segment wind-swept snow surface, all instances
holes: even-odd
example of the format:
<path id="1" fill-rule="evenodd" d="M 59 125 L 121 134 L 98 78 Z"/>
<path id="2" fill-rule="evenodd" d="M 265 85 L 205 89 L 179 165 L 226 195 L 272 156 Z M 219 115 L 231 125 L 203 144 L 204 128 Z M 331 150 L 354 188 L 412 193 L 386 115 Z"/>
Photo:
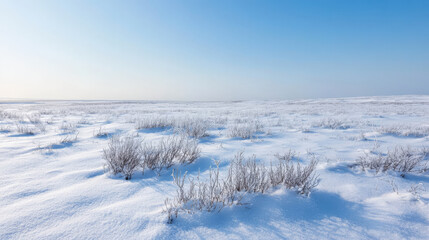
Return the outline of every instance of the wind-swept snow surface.
<path id="1" fill-rule="evenodd" d="M 429 143 L 429 96 L 395 96 L 391 97 L 376 97 L 290 101 L 192 102 L 45 101 L 27 102 L 0 102 L 0 239 L 321 239 L 427 239 L 429 235 L 429 178 L 428 165 Z M 189 214 L 181 211 L 170 225 L 164 210 L 164 199 L 176 197 L 176 188 L 171 175 L 173 168 L 191 178 L 208 180 L 210 171 L 218 164 L 221 178 L 226 177 L 231 161 L 239 151 L 247 157 L 253 157 L 267 168 L 279 158 L 290 156 L 290 161 L 306 166 L 313 158 L 318 160 L 316 169 L 320 182 L 307 198 L 281 186 L 269 188 L 267 192 L 245 194 L 241 205 L 226 206 L 219 212 L 195 211 Z M 113 175 L 104 168 L 103 151 L 113 136 L 127 136 L 154 146 L 172 135 L 197 139 L 201 155 L 190 164 L 175 164 L 169 168 L 142 171 L 140 165 L 128 181 L 122 174 Z M 418 161 L 409 171 L 407 163 Z M 406 164 L 407 168 L 398 168 Z"/>

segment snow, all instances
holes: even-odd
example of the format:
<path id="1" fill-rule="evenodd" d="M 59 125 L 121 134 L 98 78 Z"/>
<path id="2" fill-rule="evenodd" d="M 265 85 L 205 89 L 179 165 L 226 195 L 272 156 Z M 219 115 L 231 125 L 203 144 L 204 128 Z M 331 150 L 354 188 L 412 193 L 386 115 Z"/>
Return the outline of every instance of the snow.
<path id="1" fill-rule="evenodd" d="M 429 146 L 429 96 L 391 96 L 332 99 L 316 99 L 293 101 L 186 102 L 110 101 L 0 101 L 0 239 L 244 239 L 427 239 L 429 235 L 429 173 L 410 173 L 402 177 L 396 172 L 377 173 L 350 166 L 361 156 L 377 148 L 384 151 L 397 146 L 408 146 L 419 149 Z M 190 165 L 175 167 L 191 176 L 206 177 L 210 168 L 215 166 L 215 160 L 220 161 L 221 174 L 225 174 L 230 161 L 237 152 L 243 151 L 246 156 L 255 155 L 258 160 L 268 165 L 276 153 L 284 153 L 291 149 L 298 154 L 294 161 L 309 162 L 309 156 L 314 155 L 319 161 L 317 169 L 321 182 L 308 198 L 282 188 L 275 188 L 264 194 L 248 194 L 245 205 L 227 207 L 220 212 L 197 212 L 193 214 L 180 213 L 172 224 L 166 224 L 167 217 L 163 210 L 165 198 L 174 196 L 176 189 L 172 182 L 171 169 L 162 172 L 160 176 L 150 171 L 137 171 L 129 182 L 119 175 L 113 176 L 103 169 L 102 149 L 107 147 L 108 137 L 96 137 L 100 127 L 110 135 L 132 135 L 152 142 L 175 132 L 171 129 L 136 129 L 136 121 L 147 117 L 155 118 L 160 116 L 173 118 L 178 121 L 206 121 L 210 123 L 209 136 L 200 139 L 201 157 Z M 238 124 L 244 124 L 257 120 L 264 128 L 252 139 L 230 138 L 228 129 Z M 65 136 L 77 134 L 77 141 L 69 143 L 60 143 Z M 18 126 L 29 126 L 35 135 L 17 132 Z M 410 190 L 419 184 L 416 192 Z"/>

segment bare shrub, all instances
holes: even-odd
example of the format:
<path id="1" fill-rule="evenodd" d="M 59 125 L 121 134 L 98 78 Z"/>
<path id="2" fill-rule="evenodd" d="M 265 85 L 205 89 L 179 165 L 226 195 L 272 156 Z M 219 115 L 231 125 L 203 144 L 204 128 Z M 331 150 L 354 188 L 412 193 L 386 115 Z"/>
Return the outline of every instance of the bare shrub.
<path id="1" fill-rule="evenodd" d="M 93 136 L 97 138 L 101 138 L 108 137 L 110 135 L 109 132 L 105 131 L 105 130 L 101 125 L 98 130 L 97 128 L 97 130 L 93 132 Z"/>
<path id="2" fill-rule="evenodd" d="M 179 212 L 192 213 L 196 211 L 208 211 L 206 212 L 221 211 L 225 206 L 229 206 L 240 203 L 241 197 L 233 197 L 239 193 L 232 188 L 228 187 L 225 182 L 220 179 L 219 174 L 219 166 L 217 162 L 216 170 L 210 169 L 209 172 L 209 177 L 208 181 L 201 181 L 199 174 L 196 179 L 192 178 L 187 178 L 186 177 L 186 172 L 183 176 L 179 173 L 175 174 L 174 169 L 172 174 L 173 178 L 173 182 L 176 186 L 176 196 L 172 199 L 167 198 L 164 202 L 164 210 L 167 214 L 167 222 L 171 224 L 175 218 L 177 218 Z M 185 179 L 189 180 L 189 186 L 185 188 Z"/>
<path id="3" fill-rule="evenodd" d="M 252 121 L 254 122 L 241 123 L 237 123 L 234 125 L 229 127 L 228 130 L 228 135 L 229 137 L 245 139 L 250 139 L 255 138 L 257 133 L 259 132 L 263 132 L 263 126 L 257 121 Z"/>
<path id="4" fill-rule="evenodd" d="M 255 155 L 246 161 L 243 156 L 243 152 L 241 152 L 236 155 L 234 159 L 231 163 L 229 168 L 227 180 L 227 187 L 234 189 L 239 192 L 243 191 L 252 193 L 257 192 L 264 193 L 271 185 L 269 179 L 268 172 L 264 165 L 256 163 Z"/>
<path id="5" fill-rule="evenodd" d="M 207 132 L 208 128 L 209 128 L 208 123 L 202 120 L 192 119 L 193 120 L 186 119 L 188 120 L 181 121 L 180 123 L 176 124 L 175 129 L 176 132 L 183 133 L 190 137 L 196 138 L 197 139 L 208 136 Z"/>
<path id="6" fill-rule="evenodd" d="M 41 115 L 37 113 L 32 113 L 34 114 L 30 114 L 26 116 L 29 122 L 35 125 L 40 124 L 41 122 L 41 118 L 40 120 Z"/>
<path id="7" fill-rule="evenodd" d="M 198 142 L 199 141 L 186 138 L 181 140 L 181 146 L 179 154 L 177 157 L 178 163 L 183 164 L 189 164 L 193 162 L 200 156 L 201 150 L 198 146 Z"/>
<path id="8" fill-rule="evenodd" d="M 123 173 L 126 179 L 130 179 L 132 174 L 137 167 L 140 166 L 144 172 L 145 169 L 155 170 L 159 175 L 163 169 L 167 169 L 176 164 L 189 164 L 195 161 L 200 155 L 201 150 L 198 146 L 198 141 L 194 139 L 190 139 L 185 136 L 175 135 L 163 138 L 158 143 L 139 141 L 129 137 L 124 138 L 116 137 L 111 138 L 107 149 L 104 149 L 103 153 L 103 157 L 107 162 L 107 169 L 114 174 Z"/>
<path id="9" fill-rule="evenodd" d="M 103 157 L 106 161 L 106 166 L 109 171 L 114 174 L 122 173 L 125 177 L 126 181 L 127 180 L 131 179 L 132 175 L 135 170 L 139 165 L 141 158 L 141 141 L 131 137 L 119 138 L 121 137 L 112 137 L 107 147 L 109 148 L 103 149 Z"/>
<path id="10" fill-rule="evenodd" d="M 163 213 L 164 211 L 167 215 L 167 222 L 168 224 L 172 224 L 174 219 L 177 218 L 179 209 L 179 205 L 173 200 L 169 198 L 167 198 L 164 200 L 164 204 Z"/>
<path id="11" fill-rule="evenodd" d="M 78 135 L 80 133 L 77 133 L 73 135 L 72 134 L 68 134 L 61 137 L 59 141 L 60 144 L 68 144 L 73 143 L 77 141 Z"/>
<path id="12" fill-rule="evenodd" d="M 429 127 L 427 126 L 414 126 L 398 125 L 395 125 L 391 126 L 384 126 L 379 128 L 378 131 L 383 134 L 389 134 L 398 136 L 411 137 L 424 137 L 429 136 Z"/>
<path id="13" fill-rule="evenodd" d="M 401 173 L 403 177 L 405 173 L 412 172 L 424 172 L 428 171 L 427 161 L 424 160 L 427 156 L 424 151 L 418 151 L 409 147 L 398 146 L 390 150 L 385 154 L 380 153 L 376 154 L 370 153 L 365 153 L 365 155 L 360 157 L 356 162 L 362 169 L 364 171 L 368 169 L 373 170 L 377 173 L 381 172 L 385 172 L 389 170 Z"/>
<path id="14" fill-rule="evenodd" d="M 166 117 L 154 116 L 150 116 L 152 117 L 148 117 L 141 119 L 137 120 L 136 125 L 136 129 L 140 130 L 143 129 L 162 128 L 166 128 L 173 127 L 174 125 L 174 121 L 171 119 Z"/>
<path id="15" fill-rule="evenodd" d="M 420 152 L 423 156 L 424 155 L 425 158 L 429 156 L 429 147 L 425 146 L 426 147 L 422 147 Z"/>
<path id="16" fill-rule="evenodd" d="M 408 192 L 412 195 L 414 200 L 419 201 L 421 198 L 422 193 L 426 192 L 425 191 L 425 188 L 424 188 L 422 183 L 417 183 L 419 184 L 415 184 L 411 185 L 409 189 L 408 188 Z"/>
<path id="17" fill-rule="evenodd" d="M 52 117 L 49 119 L 45 120 L 45 123 L 49 125 L 52 125 L 54 122 L 54 118 Z"/>
<path id="18" fill-rule="evenodd" d="M 46 125 L 42 122 L 38 123 L 34 125 L 39 129 L 41 133 L 46 133 Z"/>
<path id="19" fill-rule="evenodd" d="M 269 172 L 270 182 L 272 186 L 282 185 L 289 189 L 294 189 L 300 194 L 308 196 L 314 188 L 318 185 L 319 181 L 318 176 L 314 173 L 318 162 L 313 158 L 307 166 L 303 166 L 299 163 L 294 164 L 290 161 L 284 161 L 280 160 L 276 166 L 271 165 Z"/>
<path id="20" fill-rule="evenodd" d="M 153 145 L 152 143 L 148 144 L 144 144 L 143 149 L 143 158 L 142 167 L 146 168 L 160 172 L 164 168 L 169 168 L 174 165 L 176 159 L 179 155 L 181 148 L 182 142 L 181 144 L 182 139 L 175 137 L 168 137 L 162 139 L 158 145 Z"/>
<path id="21" fill-rule="evenodd" d="M 50 155 L 54 153 L 53 150 L 52 144 L 50 145 L 49 145 L 45 147 L 43 147 L 39 146 L 38 149 L 39 149 L 41 154 L 43 154 Z"/>
<path id="22" fill-rule="evenodd" d="M 313 126 L 325 128 L 332 129 L 347 129 L 351 128 L 351 125 L 346 122 L 346 121 L 342 119 L 327 118 L 315 123 Z"/>
<path id="23" fill-rule="evenodd" d="M 152 143 L 144 143 L 142 150 L 142 162 L 141 164 L 143 169 L 146 168 L 158 171 L 158 174 L 163 168 L 167 169 L 171 167 L 175 164 L 189 164 L 195 161 L 200 155 L 201 150 L 198 146 L 198 140 L 190 139 L 185 136 L 174 135 L 161 139 L 160 143 L 156 145 Z"/>
<path id="24" fill-rule="evenodd" d="M 257 162 L 254 156 L 245 160 L 242 151 L 235 156 L 229 167 L 228 173 L 226 179 L 221 179 L 219 175 L 219 162 L 216 162 L 216 169 L 209 169 L 209 177 L 207 181 L 201 181 L 199 174 L 196 179 L 192 178 L 188 178 L 189 186 L 185 186 L 186 173 L 182 176 L 173 172 L 173 183 L 177 186 L 176 195 L 173 199 L 166 199 L 164 210 L 167 213 L 168 223 L 172 223 L 177 216 L 179 212 L 192 213 L 195 211 L 221 211 L 225 206 L 240 205 L 245 194 L 250 193 L 265 193 L 269 188 L 277 186 L 283 186 L 289 189 L 294 189 L 300 194 L 308 196 L 312 190 L 318 185 L 319 181 L 318 177 L 315 173 L 317 162 L 313 159 L 310 164 L 304 167 L 299 164 L 295 164 L 290 161 L 279 160 L 278 164 L 272 165 L 268 170 L 264 165 Z"/>
<path id="25" fill-rule="evenodd" d="M 247 192 L 259 192 L 263 193 L 270 187 L 282 185 L 289 189 L 294 189 L 301 194 L 306 195 L 310 194 L 311 190 L 318 185 L 318 178 L 314 173 L 317 163 L 315 159 L 311 160 L 310 164 L 304 167 L 299 163 L 294 163 L 288 159 L 284 160 L 280 159 L 276 164 L 271 163 L 268 170 L 264 165 L 256 163 L 255 156 L 245 161 L 242 152 L 238 154 L 232 162 L 228 174 L 228 180 L 232 186 L 239 191 L 244 190 Z"/>
<path id="26" fill-rule="evenodd" d="M 274 155 L 278 160 L 289 161 L 296 156 L 296 152 L 290 149 L 288 151 L 282 154 L 277 153 Z"/>
<path id="27" fill-rule="evenodd" d="M 81 125 L 86 125 L 90 124 L 90 122 L 87 118 L 83 117 L 77 122 L 77 123 Z"/>
<path id="28" fill-rule="evenodd" d="M 25 124 L 16 124 L 16 128 L 18 133 L 28 135 L 34 135 L 36 134 L 36 130 Z"/>
<path id="29" fill-rule="evenodd" d="M 214 118 L 213 118 L 211 122 L 214 128 L 215 127 L 220 128 L 224 127 L 227 123 L 228 122 L 228 118 L 226 117 L 222 117 L 218 116 Z"/>
<path id="30" fill-rule="evenodd" d="M 16 112 L 8 111 L 1 111 L 0 114 L 0 118 L 3 119 L 19 120 L 20 122 L 23 118 L 23 117 L 20 113 Z"/>
<path id="31" fill-rule="evenodd" d="M 63 148 L 76 142 L 77 142 L 78 137 L 79 133 L 78 132 L 74 134 L 68 134 L 60 136 L 60 138 L 54 143 L 52 143 L 47 146 L 43 147 L 39 146 L 38 148 L 42 151 L 43 154 L 44 150 L 46 154 L 51 154 L 53 153 L 53 149 Z"/>
<path id="32" fill-rule="evenodd" d="M 164 166 L 162 160 L 163 162 L 162 153 L 162 148 L 157 145 L 152 144 L 154 143 L 144 143 L 143 147 L 142 148 L 142 157 L 141 166 L 144 173 L 144 169 L 147 168 L 153 170 L 158 169 L 162 169 Z"/>
<path id="33" fill-rule="evenodd" d="M 64 133 L 68 133 L 77 131 L 77 128 L 75 124 L 71 123 L 63 122 L 59 129 Z"/>

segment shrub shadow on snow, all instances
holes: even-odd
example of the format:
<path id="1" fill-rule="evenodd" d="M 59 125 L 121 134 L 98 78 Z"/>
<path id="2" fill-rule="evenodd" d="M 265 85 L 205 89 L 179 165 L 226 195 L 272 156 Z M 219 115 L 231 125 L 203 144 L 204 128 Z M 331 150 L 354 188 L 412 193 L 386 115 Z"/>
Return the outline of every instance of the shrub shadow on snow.
<path id="1" fill-rule="evenodd" d="M 203 173 L 207 171 L 211 168 L 216 168 L 215 162 L 214 162 L 212 158 L 208 157 L 201 157 L 193 163 L 186 165 L 179 165 L 170 169 L 167 180 L 172 181 L 172 179 L 171 175 L 172 169 L 175 169 L 175 171 L 179 171 L 183 173 L 187 172 L 188 176 L 195 176 L 199 173 L 197 172 Z M 219 163 L 219 168 L 221 168 L 229 164 L 228 162 L 224 161 L 223 161 Z"/>
<path id="2" fill-rule="evenodd" d="M 318 133 L 316 131 L 307 129 L 308 130 L 299 130 L 299 132 L 306 134 L 311 134 Z"/>
<path id="3" fill-rule="evenodd" d="M 353 171 L 354 168 L 358 167 L 357 165 L 353 165 L 348 163 L 342 163 L 331 167 L 329 167 L 325 170 L 335 173 L 341 174 L 345 174 L 360 175 Z"/>
<path id="4" fill-rule="evenodd" d="M 73 144 L 73 142 L 66 142 L 68 143 L 63 143 L 53 144 L 49 146 L 53 149 L 62 149 L 67 147 L 71 147 Z"/>
<path id="5" fill-rule="evenodd" d="M 111 133 L 105 133 L 101 134 L 97 134 L 95 137 L 94 135 L 94 138 L 101 139 L 108 139 L 112 137 L 114 135 Z"/>
<path id="6" fill-rule="evenodd" d="M 309 222 L 315 222 L 323 219 L 338 218 L 345 222 L 349 222 L 361 226 L 370 226 L 373 221 L 365 218 L 361 215 L 364 208 L 362 205 L 347 201 L 337 194 L 323 191 L 317 191 L 311 194 L 309 198 L 305 198 L 291 191 L 286 191 L 279 189 L 280 194 L 274 193 L 270 195 L 257 195 L 251 198 L 249 204 L 241 206 L 226 207 L 220 212 L 209 212 L 197 213 L 194 215 L 182 215 L 172 223 L 172 227 L 180 231 L 191 231 L 200 227 L 206 227 L 221 230 L 222 232 L 234 234 L 235 233 L 239 234 L 237 229 L 245 227 L 251 229 L 259 228 L 264 231 L 273 232 L 273 228 L 278 225 L 285 225 L 291 222 L 298 222 L 302 221 Z"/>
<path id="7" fill-rule="evenodd" d="M 31 133 L 33 134 L 27 133 L 24 133 L 20 134 L 15 134 L 7 136 L 9 137 L 27 137 L 34 136 L 37 134 Z"/>
<path id="8" fill-rule="evenodd" d="M 64 136 L 71 135 L 75 133 L 75 131 L 64 131 L 66 132 L 58 133 L 57 136 Z"/>
<path id="9" fill-rule="evenodd" d="M 101 131 L 99 132 L 94 135 L 94 138 L 100 139 L 104 139 L 105 140 L 110 138 L 116 135 L 121 135 L 123 131 L 118 129 L 113 132 L 106 132 L 108 131 L 104 132 L 105 131 L 101 132 Z"/>
<path id="10" fill-rule="evenodd" d="M 210 169 L 211 168 L 216 168 L 216 166 L 215 162 L 212 158 L 208 157 L 200 157 L 198 160 L 193 163 L 192 164 L 179 166 L 179 170 L 183 172 L 187 172 L 190 175 L 194 175 L 198 174 L 198 172 L 202 173 Z M 222 168 L 230 164 L 226 161 L 220 161 L 219 166 L 219 168 Z"/>
<path id="11" fill-rule="evenodd" d="M 410 181 L 415 182 L 422 182 L 429 183 L 429 176 L 422 175 L 418 175 L 411 173 L 407 173 L 403 178 Z"/>
<path id="12" fill-rule="evenodd" d="M 139 129 L 138 132 L 141 133 L 162 133 L 166 135 L 171 134 L 175 133 L 174 132 L 173 129 L 174 131 L 173 127 L 161 127 L 159 128 L 147 128 Z"/>
<path id="13" fill-rule="evenodd" d="M 85 177 L 89 179 L 90 178 L 92 178 L 100 176 L 104 174 L 104 170 L 102 169 L 98 169 L 100 170 L 89 171 L 91 172 L 87 173 Z"/>
<path id="14" fill-rule="evenodd" d="M 428 225 L 429 225 L 429 221 L 422 216 L 422 215 L 415 213 L 406 213 L 408 214 L 403 214 L 401 217 L 402 220 L 404 221 L 416 223 L 418 224 L 421 223 Z"/>
<path id="15" fill-rule="evenodd" d="M 211 143 L 215 142 L 216 139 L 220 137 L 219 136 L 213 135 L 207 135 L 209 136 L 205 136 L 199 139 L 199 143 L 203 144 L 207 143 Z"/>
<path id="16" fill-rule="evenodd" d="M 367 138 L 362 138 L 357 141 L 366 142 L 381 142 L 381 141 L 377 139 Z"/>
<path id="17" fill-rule="evenodd" d="M 186 172 L 189 174 L 199 173 L 198 172 L 198 171 L 203 172 L 209 169 L 211 167 L 209 166 L 214 166 L 214 164 L 213 160 L 207 157 L 200 157 L 198 160 L 191 164 L 187 165 L 185 165 L 177 166 L 179 171 Z"/>
<path id="18" fill-rule="evenodd" d="M 11 194 L 6 197 L 12 199 L 17 200 L 22 200 L 24 198 L 30 197 L 44 193 L 48 191 L 48 189 L 44 189 L 40 190 L 26 190 Z"/>
<path id="19" fill-rule="evenodd" d="M 409 139 L 420 138 L 424 138 L 428 135 L 422 134 L 413 133 L 411 134 L 403 135 L 399 133 L 380 133 L 381 136 L 391 137 L 403 139 Z"/>

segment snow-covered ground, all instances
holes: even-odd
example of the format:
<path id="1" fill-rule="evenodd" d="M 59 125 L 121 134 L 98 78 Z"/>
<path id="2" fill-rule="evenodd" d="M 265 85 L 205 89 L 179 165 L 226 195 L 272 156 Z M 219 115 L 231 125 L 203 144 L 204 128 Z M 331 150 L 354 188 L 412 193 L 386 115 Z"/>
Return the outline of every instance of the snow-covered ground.
<path id="1" fill-rule="evenodd" d="M 378 173 L 372 170 L 364 171 L 354 163 L 361 157 L 373 153 L 384 153 L 399 146 L 429 152 L 429 96 L 395 96 L 391 97 L 374 97 L 288 101 L 199 102 L 42 101 L 24 102 L 0 101 L 0 239 L 220 239 L 429 239 L 429 173 L 416 171 L 403 175 L 393 171 Z M 144 174 L 139 170 L 127 181 L 121 175 L 113 176 L 104 170 L 103 149 L 107 147 L 109 137 L 114 135 L 133 136 L 150 142 L 175 132 L 174 128 L 136 129 L 139 122 L 160 119 L 175 122 L 197 122 L 209 127 L 207 136 L 200 139 L 201 156 L 194 163 L 175 167 L 191 176 L 207 177 L 209 169 L 219 160 L 221 174 L 225 174 L 234 155 L 243 150 L 246 156 L 256 155 L 256 159 L 267 166 L 275 159 L 274 155 L 293 151 L 297 154 L 293 160 L 307 164 L 311 156 L 318 158 L 317 173 L 321 181 L 309 197 L 304 197 L 291 190 L 273 188 L 264 194 L 248 194 L 245 205 L 225 207 L 221 212 L 197 212 L 193 214 L 180 213 L 172 224 L 167 224 L 167 216 L 163 211 L 165 199 L 174 197 L 176 188 L 172 181 L 171 168 L 159 174 L 146 170 Z M 233 128 L 249 130 L 253 135 L 249 140 L 231 137 Z"/>

